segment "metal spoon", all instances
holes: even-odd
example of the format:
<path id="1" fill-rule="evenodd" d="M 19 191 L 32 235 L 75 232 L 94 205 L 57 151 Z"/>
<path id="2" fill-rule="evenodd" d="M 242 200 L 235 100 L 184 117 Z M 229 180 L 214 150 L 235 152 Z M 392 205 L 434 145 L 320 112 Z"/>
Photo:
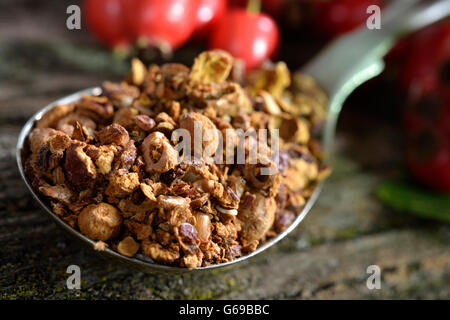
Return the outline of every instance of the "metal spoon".
<path id="1" fill-rule="evenodd" d="M 382 12 L 381 30 L 369 30 L 365 26 L 334 41 L 305 67 L 301 72 L 312 76 L 327 93 L 329 97 L 328 114 L 327 124 L 324 131 L 324 146 L 327 153 L 331 154 L 337 119 L 340 111 L 345 100 L 352 91 L 366 81 L 381 73 L 384 67 L 382 58 L 394 44 L 396 38 L 401 35 L 418 29 L 450 15 L 450 0 L 430 1 L 425 2 L 418 0 L 396 0 Z M 20 173 L 25 183 L 33 196 L 47 213 L 62 227 L 71 234 L 92 248 L 95 242 L 86 237 L 62 221 L 49 207 L 46 203 L 32 188 L 24 173 L 23 158 L 26 154 L 26 141 L 36 122 L 50 109 L 57 105 L 70 103 L 79 100 L 83 94 L 100 95 L 102 90 L 98 87 L 81 91 L 53 102 L 38 112 L 27 121 L 19 135 L 16 152 L 17 162 Z M 314 204 L 323 185 L 319 184 L 315 191 L 293 223 L 285 230 L 276 237 L 262 244 L 254 252 L 229 262 L 193 269 L 194 271 L 215 269 L 229 266 L 248 259 L 264 251 L 282 239 L 298 226 Z M 130 259 L 108 248 L 98 253 L 108 258 L 113 258 L 134 268 L 149 273 L 166 273 L 170 274 L 192 272 L 188 269 L 157 264 L 150 259 L 142 255 Z"/>

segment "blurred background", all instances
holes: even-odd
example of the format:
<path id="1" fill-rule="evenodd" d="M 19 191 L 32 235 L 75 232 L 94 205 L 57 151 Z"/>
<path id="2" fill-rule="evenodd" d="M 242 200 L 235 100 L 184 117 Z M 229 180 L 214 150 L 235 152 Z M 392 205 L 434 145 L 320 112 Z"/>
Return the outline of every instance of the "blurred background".
<path id="1" fill-rule="evenodd" d="M 369 5 L 386 6 L 389 1 L 375 0 L 249 0 L 147 0 L 143 1 L 105 0 L 0 0 L 0 297 L 6 299 L 29 298 L 140 298 L 144 299 L 197 298 L 290 298 L 294 299 L 367 298 L 450 298 L 450 20 L 445 20 L 402 38 L 386 58 L 386 69 L 382 74 L 356 90 L 345 103 L 338 125 L 336 151 L 331 160 L 334 172 L 326 184 L 318 203 L 300 226 L 286 239 L 263 255 L 242 266 L 212 274 L 190 275 L 167 278 L 137 273 L 100 260 L 67 238 L 42 212 L 25 189 L 15 165 L 15 144 L 21 128 L 29 117 L 48 103 L 73 92 L 100 84 L 104 80 L 120 80 L 128 71 L 131 58 L 137 56 L 147 64 L 175 61 L 190 65 L 198 53 L 209 48 L 226 49 L 241 60 L 239 73 L 249 72 L 266 60 L 285 61 L 292 72 L 297 70 L 332 40 L 366 23 Z M 66 269 L 69 264 L 79 264 L 83 271 L 82 289 L 73 291 L 65 289 Z M 374 264 L 382 269 L 382 289 L 370 290 L 366 287 L 367 267 Z M 67 23 L 77 26 L 76 11 L 71 5 L 81 7 L 80 29 L 69 30 Z"/>

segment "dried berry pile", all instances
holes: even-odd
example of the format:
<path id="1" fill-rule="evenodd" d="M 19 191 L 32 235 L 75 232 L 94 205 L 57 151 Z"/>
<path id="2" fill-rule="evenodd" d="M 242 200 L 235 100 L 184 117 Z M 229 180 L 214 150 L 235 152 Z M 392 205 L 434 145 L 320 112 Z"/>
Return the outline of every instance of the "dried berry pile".
<path id="1" fill-rule="evenodd" d="M 283 62 L 265 66 L 242 79 L 230 55 L 222 51 L 207 51 L 198 56 L 191 69 L 181 64 L 152 65 L 148 69 L 138 60 L 133 60 L 131 74 L 120 84 L 108 82 L 103 84 L 101 96 L 83 96 L 81 100 L 72 104 L 56 106 L 45 114 L 37 123 L 29 138 L 29 154 L 25 159 L 26 174 L 34 189 L 49 201 L 54 212 L 68 224 L 96 242 L 95 247 L 99 251 L 108 247 L 128 257 L 149 258 L 161 264 L 191 268 L 226 262 L 255 250 L 259 244 L 272 237 L 291 224 L 319 181 L 327 176 L 330 169 L 321 164 L 322 152 L 316 136 L 324 122 L 326 97 L 311 78 L 300 75 L 291 75 Z M 270 175 L 261 175 L 262 163 L 216 163 L 210 159 L 180 157 L 172 132 L 181 128 L 193 134 L 195 121 L 202 123 L 202 129 L 220 133 L 238 147 L 233 133 L 239 129 L 248 132 L 264 129 L 279 129 L 279 161 L 267 161 L 277 169 Z M 193 148 L 209 148 L 215 153 L 225 142 L 213 134 L 210 139 Z M 244 150 L 246 155 L 251 151 L 255 138 L 249 134 L 245 137 Z M 267 155 L 258 154 L 259 159 Z"/>

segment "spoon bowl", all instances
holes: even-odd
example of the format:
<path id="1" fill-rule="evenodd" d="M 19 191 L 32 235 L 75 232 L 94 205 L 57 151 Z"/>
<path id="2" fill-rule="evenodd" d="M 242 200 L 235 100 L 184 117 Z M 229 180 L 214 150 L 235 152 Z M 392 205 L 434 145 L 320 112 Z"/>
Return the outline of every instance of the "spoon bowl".
<path id="1" fill-rule="evenodd" d="M 337 119 L 343 103 L 348 96 L 353 90 L 364 82 L 378 75 L 385 68 L 381 58 L 389 51 L 398 35 L 412 31 L 446 17 L 450 12 L 450 0 L 445 0 L 423 3 L 419 0 L 393 1 L 392 5 L 383 11 L 383 17 L 382 30 L 369 30 L 363 27 L 334 41 L 304 68 L 301 72 L 312 76 L 327 93 L 329 97 L 328 118 L 323 134 L 323 143 L 327 156 L 331 154 Z M 196 271 L 206 271 L 230 266 L 249 259 L 264 251 L 278 242 L 296 228 L 308 213 L 317 199 L 324 183 L 320 182 L 311 196 L 307 201 L 304 207 L 290 226 L 273 238 L 263 243 L 253 252 L 229 262 L 191 269 L 167 266 L 155 263 L 149 258 L 141 254 L 131 258 L 122 255 L 108 248 L 97 252 L 104 257 L 113 259 L 143 272 L 168 274 L 185 273 Z M 24 172 L 24 161 L 29 153 L 28 146 L 28 138 L 36 123 L 45 113 L 56 105 L 67 104 L 80 100 L 83 94 L 94 95 L 99 95 L 103 92 L 98 86 L 75 93 L 60 99 L 48 105 L 32 116 L 24 126 L 19 136 L 16 151 L 16 157 L 19 171 L 26 185 L 35 199 L 49 216 L 53 218 L 63 229 L 92 248 L 95 242 L 71 227 L 53 213 L 46 200 L 34 191 Z"/>
<path id="2" fill-rule="evenodd" d="M 135 258 L 130 258 L 122 255 L 106 247 L 104 251 L 97 252 L 107 258 L 113 258 L 139 270 L 149 273 L 185 273 L 194 270 L 211 270 L 228 266 L 244 261 L 256 255 L 270 247 L 279 241 L 297 227 L 312 207 L 319 194 L 322 184 L 321 182 L 317 187 L 308 201 L 293 223 L 286 229 L 275 237 L 264 243 L 254 251 L 244 256 L 228 262 L 194 269 L 167 266 L 155 263 L 149 258 L 139 253 Z M 42 109 L 32 116 L 26 123 L 20 133 L 18 140 L 16 151 L 16 157 L 17 163 L 21 176 L 32 195 L 44 210 L 59 225 L 72 235 L 86 244 L 93 248 L 96 241 L 90 239 L 68 225 L 53 212 L 49 206 L 47 201 L 34 190 L 25 174 L 24 165 L 24 161 L 29 153 L 28 146 L 28 138 L 36 123 L 45 113 L 57 105 L 69 104 L 80 100 L 83 95 L 101 95 L 102 89 L 98 87 L 93 87 L 70 95 L 53 102 Z"/>

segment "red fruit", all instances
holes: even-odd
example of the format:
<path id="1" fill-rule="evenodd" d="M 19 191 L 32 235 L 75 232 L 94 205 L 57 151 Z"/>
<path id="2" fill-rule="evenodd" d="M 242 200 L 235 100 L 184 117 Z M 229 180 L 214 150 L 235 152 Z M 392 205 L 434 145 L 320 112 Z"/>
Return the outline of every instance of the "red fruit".
<path id="1" fill-rule="evenodd" d="M 125 28 L 125 24 L 123 18 L 123 5 L 125 0 L 85 0 L 83 4 L 83 11 L 89 30 L 106 45 L 110 47 L 129 46 L 131 42 Z"/>
<path id="2" fill-rule="evenodd" d="M 228 4 L 228 6 L 233 7 L 246 7 L 248 2 L 248 0 L 227 0 Z"/>
<path id="3" fill-rule="evenodd" d="M 225 15 L 216 28 L 212 31 L 209 46 L 213 49 L 222 49 L 231 53 L 234 57 L 242 59 L 245 63 L 247 70 L 255 68 L 261 65 L 263 61 L 273 57 L 278 49 L 279 41 L 279 31 L 276 22 L 269 16 L 263 13 L 258 13 L 243 9 L 234 9 L 225 14 Z"/>
<path id="4" fill-rule="evenodd" d="M 447 77 L 445 86 L 449 89 L 450 80 L 448 74 L 450 66 L 450 21 L 444 21 L 427 28 L 414 35 L 410 40 L 408 55 L 404 57 L 406 60 L 400 72 L 400 81 L 403 88 L 409 93 L 412 100 L 420 99 L 424 95 L 434 92 L 443 85 L 443 77 L 445 73 Z"/>
<path id="5" fill-rule="evenodd" d="M 408 110 L 406 115 L 409 122 L 407 150 L 406 155 L 406 162 L 413 176 L 425 185 L 436 190 L 450 192 L 450 95 L 448 91 L 444 90 L 440 90 L 434 94 L 423 97 L 415 107 Z"/>
<path id="6" fill-rule="evenodd" d="M 365 23 L 369 15 L 367 12 L 367 8 L 372 5 L 377 5 L 381 7 L 381 1 L 377 0 L 332 0 L 328 1 L 320 0 L 316 0 L 311 3 L 311 19 L 314 29 L 319 32 L 319 33 L 328 37 L 334 37 L 351 31 Z"/>
<path id="7" fill-rule="evenodd" d="M 286 3 L 290 1 L 305 1 L 303 0 L 262 0 L 262 5 L 263 11 L 268 13 L 273 16 L 278 16 Z M 229 7 L 236 7 L 245 8 L 248 4 L 250 0 L 227 0 Z"/>
<path id="8" fill-rule="evenodd" d="M 150 45 L 159 46 L 167 46 L 173 50 L 184 44 L 190 37 L 194 31 L 196 16 L 197 0 L 126 0 L 126 7 L 125 11 L 127 26 L 134 38 L 145 38 Z"/>
<path id="9" fill-rule="evenodd" d="M 281 13 L 283 8 L 287 1 L 288 0 L 263 0 L 262 2 L 263 10 L 267 12 L 274 16 L 279 16 Z"/>
<path id="10" fill-rule="evenodd" d="M 406 163 L 413 176 L 425 185 L 440 191 L 450 192 L 450 21 L 444 21 L 420 31 L 408 39 L 407 49 L 403 53 L 405 61 L 400 71 L 401 86 L 407 91 L 409 106 L 402 115 L 407 138 Z"/>
<path id="11" fill-rule="evenodd" d="M 197 11 L 196 19 L 195 36 L 200 38 L 204 37 L 210 33 L 211 29 L 215 27 L 219 21 L 223 18 L 227 8 L 226 0 L 199 0 Z"/>

